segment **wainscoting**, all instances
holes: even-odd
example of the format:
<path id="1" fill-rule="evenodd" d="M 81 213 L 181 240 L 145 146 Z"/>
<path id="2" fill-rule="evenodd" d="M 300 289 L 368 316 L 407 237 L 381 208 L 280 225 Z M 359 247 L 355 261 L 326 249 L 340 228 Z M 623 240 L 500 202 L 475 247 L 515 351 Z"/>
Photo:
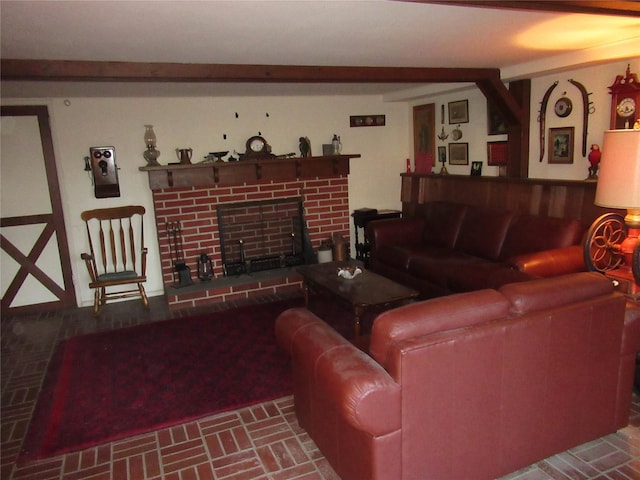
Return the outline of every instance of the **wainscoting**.
<path id="1" fill-rule="evenodd" d="M 501 209 L 544 216 L 579 219 L 587 226 L 602 214 L 614 211 L 624 215 L 624 211 L 604 208 L 593 205 L 597 182 L 535 179 L 517 179 L 497 177 L 474 177 L 468 176 L 401 173 L 402 186 L 401 197 L 404 218 L 421 214 L 424 204 L 431 201 L 449 201 L 489 208 Z"/>

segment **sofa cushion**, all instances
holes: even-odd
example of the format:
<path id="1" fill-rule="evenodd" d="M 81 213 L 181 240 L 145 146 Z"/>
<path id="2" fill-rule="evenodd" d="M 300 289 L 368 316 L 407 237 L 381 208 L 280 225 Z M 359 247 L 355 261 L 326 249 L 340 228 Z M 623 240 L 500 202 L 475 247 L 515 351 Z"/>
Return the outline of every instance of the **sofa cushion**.
<path id="1" fill-rule="evenodd" d="M 531 312 L 557 307 L 574 302 L 587 301 L 597 296 L 613 292 L 613 285 L 611 281 L 598 272 L 580 272 L 580 273 L 564 275 L 556 277 L 534 280 L 527 282 L 511 284 L 503 286 L 499 290 L 511 303 L 510 311 L 514 315 L 520 315 Z"/>
<path id="2" fill-rule="evenodd" d="M 489 262 L 486 260 L 460 251 L 444 248 L 438 248 L 435 247 L 418 253 L 409 258 L 407 269 L 408 273 L 413 276 L 424 280 L 428 280 L 437 285 L 448 288 L 447 279 L 451 270 L 460 271 L 464 271 L 472 265 L 480 263 L 484 264 Z"/>
<path id="3" fill-rule="evenodd" d="M 411 304 L 384 312 L 377 317 L 374 322 L 370 339 L 370 355 L 386 369 L 388 365 L 388 354 L 391 345 L 400 341 L 441 331 L 458 328 L 487 321 L 506 317 L 509 312 L 510 303 L 505 297 L 495 290 L 481 290 L 477 291 L 451 295 Z"/>
<path id="4" fill-rule="evenodd" d="M 504 259 L 528 253 L 571 246 L 580 243 L 584 230 L 584 226 L 579 220 L 529 215 L 518 215 L 511 223 L 499 256 Z"/>
<path id="5" fill-rule="evenodd" d="M 398 268 L 403 269 L 408 269 L 411 259 L 418 257 L 437 255 L 441 252 L 446 252 L 447 249 L 429 246 L 422 244 L 416 244 L 412 245 L 385 245 L 378 248 L 375 259 L 378 262 Z"/>
<path id="6" fill-rule="evenodd" d="M 455 243 L 458 236 L 461 225 L 468 207 L 467 205 L 448 202 L 437 201 L 427 204 L 425 215 L 425 224 L 423 234 L 423 239 L 425 243 L 437 246 L 452 248 Z"/>
<path id="7" fill-rule="evenodd" d="M 498 262 L 484 261 L 485 262 L 463 265 L 453 265 L 443 270 L 442 276 L 443 285 L 452 291 L 459 292 L 466 292 L 488 288 L 497 289 L 506 284 L 531 280 L 533 277 L 529 274 L 520 271 Z"/>
<path id="8" fill-rule="evenodd" d="M 454 248 L 469 254 L 479 256 L 488 259 L 494 260 L 498 259 L 510 224 L 514 217 L 514 213 L 473 207 L 468 207 L 461 226 L 459 234 Z"/>

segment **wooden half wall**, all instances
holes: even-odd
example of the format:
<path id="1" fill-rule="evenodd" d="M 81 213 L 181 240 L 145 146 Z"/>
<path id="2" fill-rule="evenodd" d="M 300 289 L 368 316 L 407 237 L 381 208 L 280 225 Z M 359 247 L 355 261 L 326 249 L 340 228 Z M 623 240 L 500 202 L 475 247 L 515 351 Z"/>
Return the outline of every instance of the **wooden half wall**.
<path id="1" fill-rule="evenodd" d="M 587 227 L 601 215 L 613 211 L 624 215 L 625 211 L 602 208 L 594 205 L 596 182 L 561 180 L 531 179 L 520 179 L 496 177 L 476 177 L 456 175 L 445 175 L 401 173 L 402 187 L 401 196 L 403 216 L 408 217 L 419 215 L 423 212 L 424 204 L 431 201 L 449 201 L 489 208 L 506 210 L 545 216 L 580 219 Z"/>

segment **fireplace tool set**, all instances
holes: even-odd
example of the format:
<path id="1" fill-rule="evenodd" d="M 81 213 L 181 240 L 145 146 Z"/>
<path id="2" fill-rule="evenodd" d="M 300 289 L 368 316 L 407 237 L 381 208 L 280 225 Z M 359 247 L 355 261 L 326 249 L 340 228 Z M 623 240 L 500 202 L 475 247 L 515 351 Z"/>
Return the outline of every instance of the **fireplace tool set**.
<path id="1" fill-rule="evenodd" d="M 178 288 L 184 287 L 193 284 L 190 268 L 186 264 L 184 260 L 184 253 L 182 243 L 182 236 L 181 225 L 179 221 L 175 221 L 173 222 L 167 222 L 166 227 L 169 243 L 170 254 L 174 269 L 174 282 L 173 287 Z M 178 276 L 178 279 L 176 283 L 176 272 Z"/>

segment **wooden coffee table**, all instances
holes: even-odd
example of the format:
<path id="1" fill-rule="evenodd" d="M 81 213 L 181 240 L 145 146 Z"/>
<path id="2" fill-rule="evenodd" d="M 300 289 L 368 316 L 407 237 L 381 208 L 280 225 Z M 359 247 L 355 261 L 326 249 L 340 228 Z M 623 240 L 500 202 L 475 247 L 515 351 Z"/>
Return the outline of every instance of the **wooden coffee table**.
<path id="1" fill-rule="evenodd" d="M 390 307 L 401 304 L 411 299 L 418 297 L 419 292 L 406 287 L 382 276 L 365 269 L 360 262 L 332 262 L 300 266 L 297 270 L 303 278 L 303 286 L 305 303 L 308 307 L 310 291 L 331 297 L 352 310 L 354 315 L 354 340 L 358 339 L 360 335 L 360 321 L 363 314 L 368 310 L 381 307 Z M 363 272 L 350 280 L 337 276 L 338 268 L 349 265 L 359 265 Z"/>

